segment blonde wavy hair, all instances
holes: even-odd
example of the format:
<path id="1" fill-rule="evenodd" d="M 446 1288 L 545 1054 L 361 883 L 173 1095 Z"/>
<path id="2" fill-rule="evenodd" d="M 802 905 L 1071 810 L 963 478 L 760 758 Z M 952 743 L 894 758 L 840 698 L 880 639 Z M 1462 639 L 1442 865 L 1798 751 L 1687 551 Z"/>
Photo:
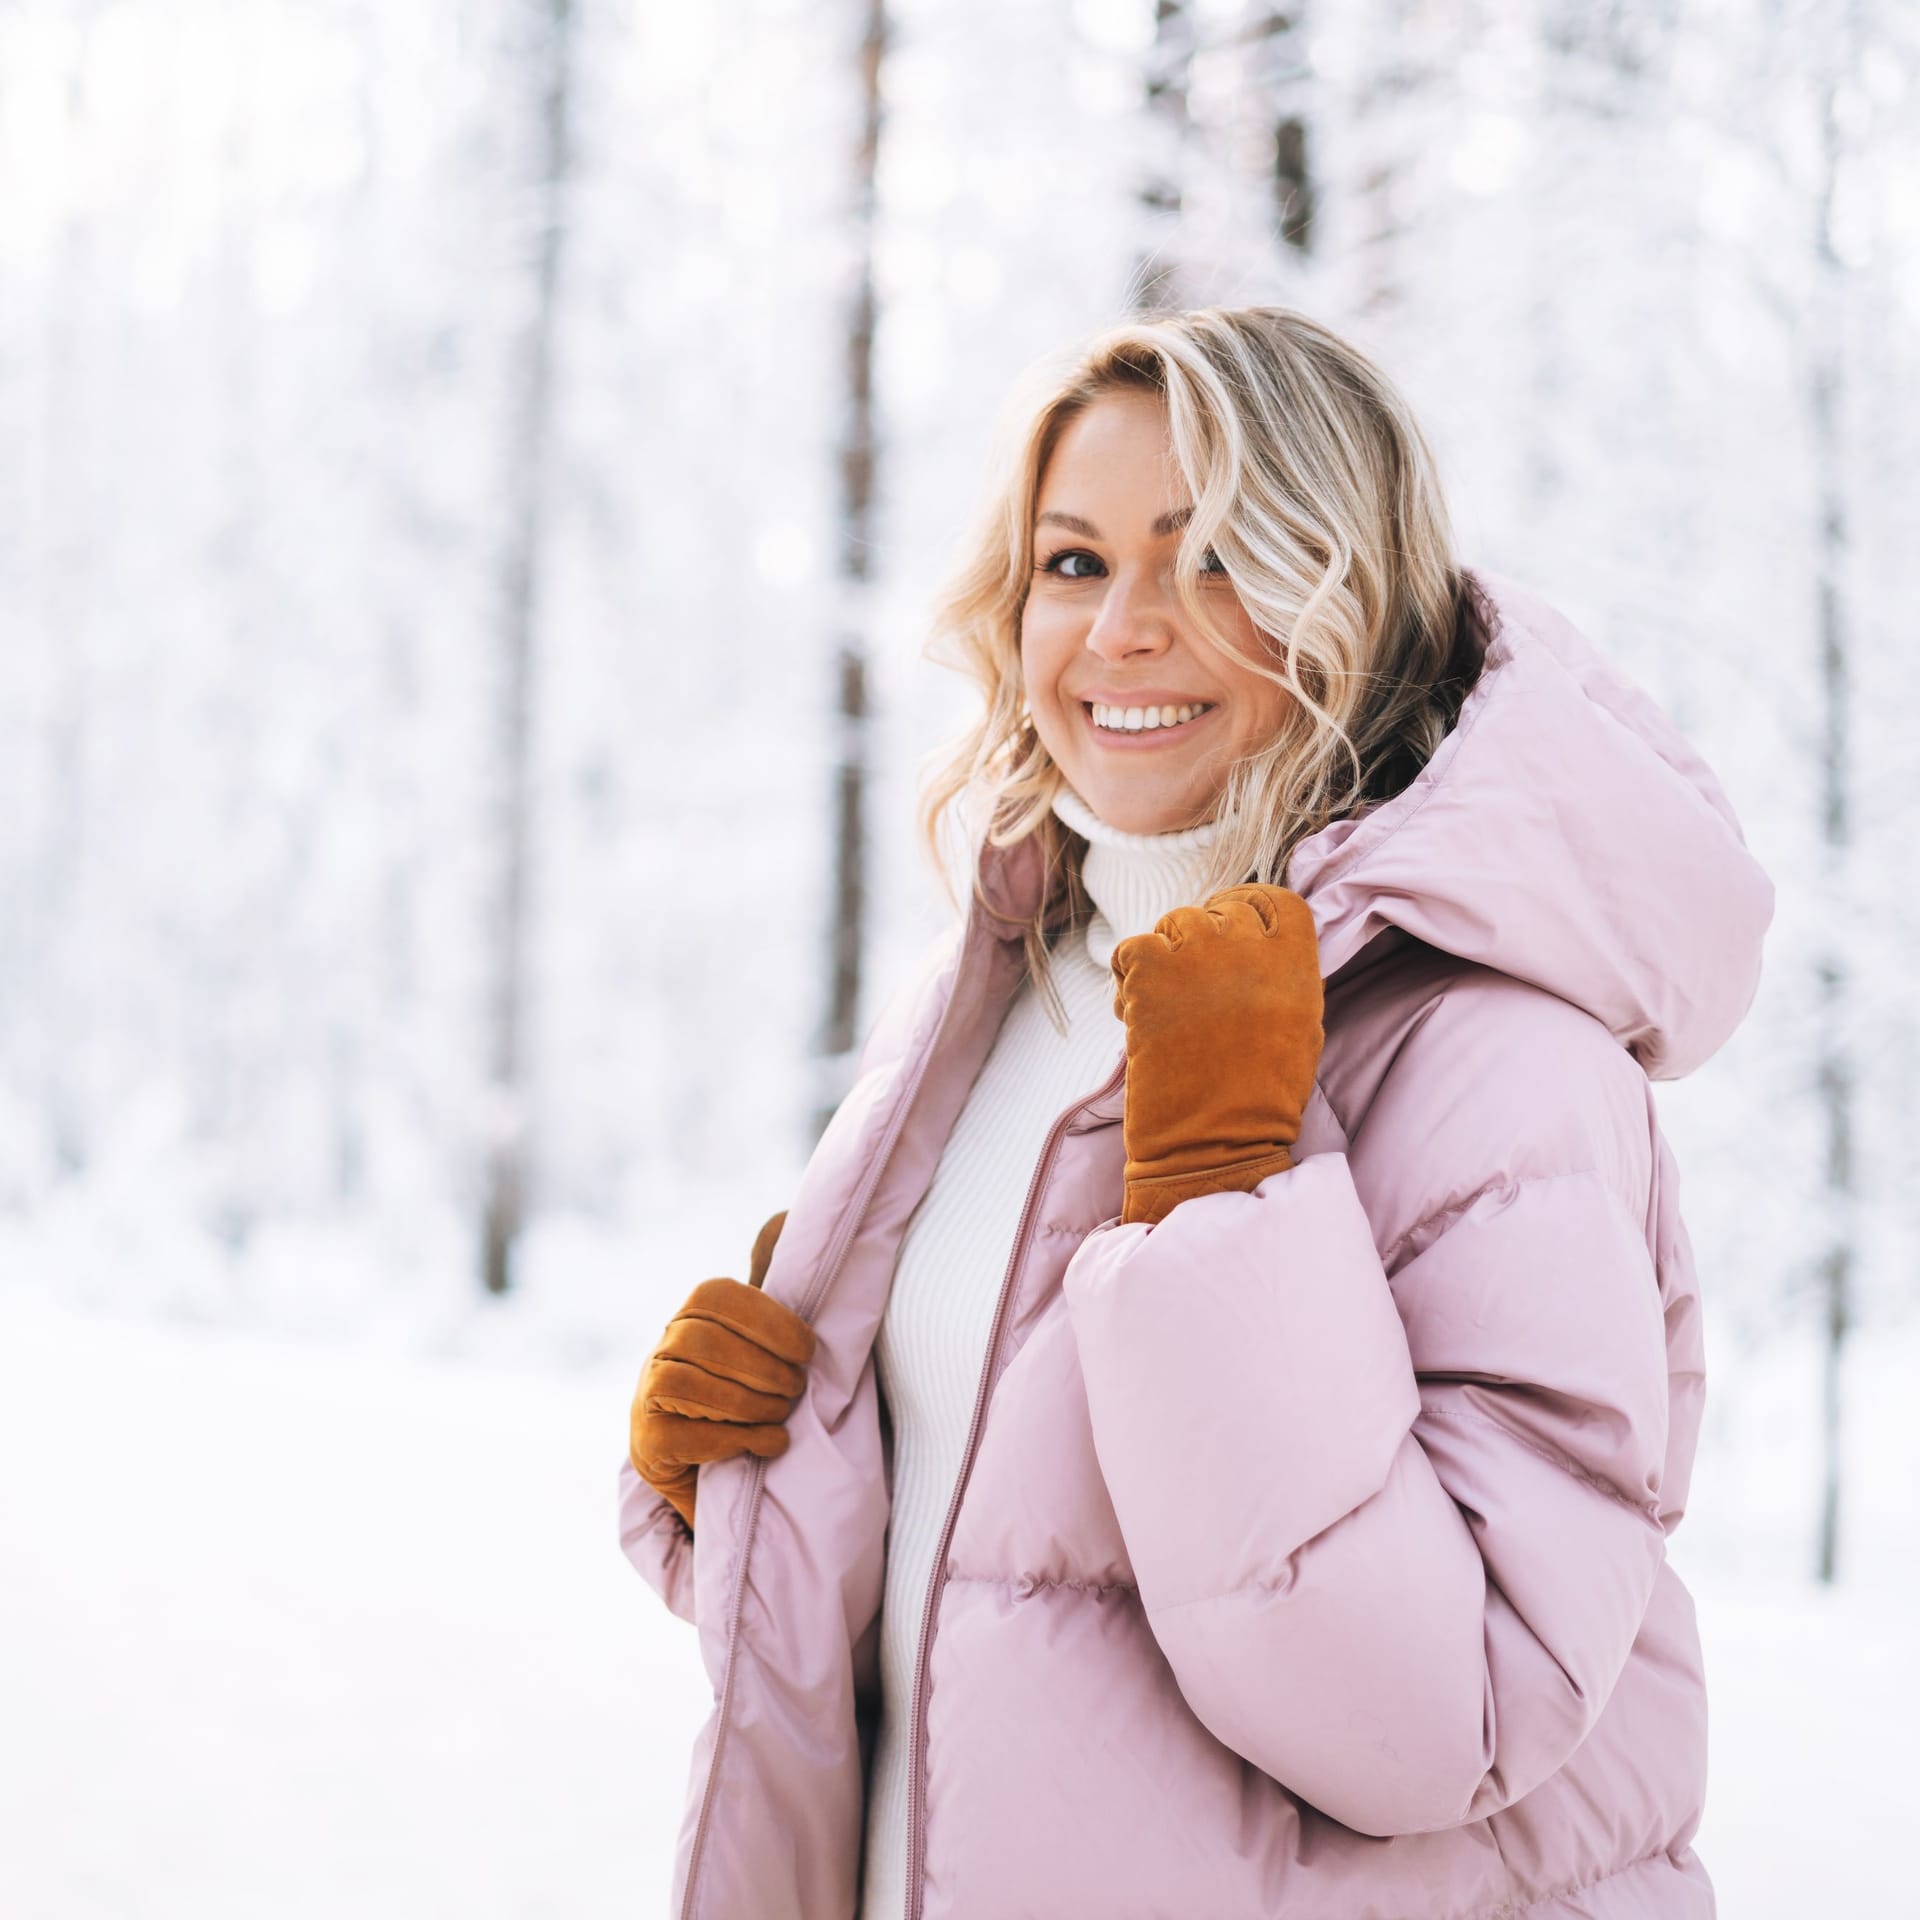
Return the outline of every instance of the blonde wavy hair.
<path id="1" fill-rule="evenodd" d="M 1277 733 L 1232 764 L 1211 816 L 1230 819 L 1199 897 L 1248 879 L 1282 885 L 1293 847 L 1329 823 L 1375 806 L 1409 784 L 1451 727 L 1483 657 L 1489 612 L 1454 559 L 1451 530 L 1433 456 L 1405 400 L 1379 368 L 1349 343 L 1294 309 L 1246 306 L 1139 315 L 1096 334 L 1065 365 L 1040 363 L 1003 419 L 994 482 L 959 569 L 937 600 L 924 657 L 968 674 L 985 697 L 978 720 L 940 752 L 918 800 L 919 837 L 957 905 L 942 837 L 1007 846 L 1032 836 L 1042 844 L 1047 882 L 1023 939 L 1028 968 L 1057 1027 L 1066 1024 L 1048 969 L 1051 946 L 1092 912 L 1079 876 L 1086 843 L 1051 812 L 1064 778 L 1033 727 L 1023 683 L 1019 632 L 1034 563 L 1033 521 L 1044 468 L 1066 425 L 1103 394 L 1147 390 L 1165 404 L 1172 451 L 1193 505 L 1174 566 L 1174 591 L 1202 638 L 1292 695 Z M 1251 657 L 1211 618 L 1199 573 L 1210 548 L 1266 645 Z"/>

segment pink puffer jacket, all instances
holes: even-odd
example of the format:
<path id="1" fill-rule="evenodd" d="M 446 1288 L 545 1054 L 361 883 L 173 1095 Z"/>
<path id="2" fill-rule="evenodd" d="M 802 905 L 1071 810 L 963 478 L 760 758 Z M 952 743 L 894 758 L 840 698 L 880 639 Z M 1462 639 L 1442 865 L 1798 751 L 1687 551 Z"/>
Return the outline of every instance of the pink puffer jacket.
<path id="1" fill-rule="evenodd" d="M 1326 980 L 1325 1053 L 1294 1167 L 1247 1192 L 1189 1199 L 1157 1226 L 1120 1225 L 1124 1064 L 1051 1126 L 1007 1263 L 966 1452 L 921 1623 L 904 1920 L 1492 1920 L 1706 1920 L 1715 1898 L 1691 1841 L 1703 1806 L 1706 1706 L 1692 1601 L 1664 1555 L 1685 1503 L 1705 1380 L 1695 1275 L 1648 1078 L 1678 1078 L 1711 1057 L 1750 1006 L 1774 896 L 1713 776 L 1656 708 L 1535 595 L 1480 574 L 1497 616 L 1485 667 L 1444 745 L 1404 793 L 1303 843 L 1288 877 L 1314 911 Z M 621 1545 L 674 1611 L 695 1622 L 716 1701 L 696 1744 L 674 1880 L 680 1920 L 846 1920 L 857 1911 L 865 1773 L 874 1727 L 891 1444 L 871 1353 L 902 1235 L 1019 979 L 1017 928 L 1040 880 L 1031 844 L 983 856 L 987 896 L 885 1009 L 797 1191 L 765 1285 L 813 1324 L 819 1344 L 780 1459 L 741 1457 L 700 1470 L 697 1538 L 623 1465 Z"/>

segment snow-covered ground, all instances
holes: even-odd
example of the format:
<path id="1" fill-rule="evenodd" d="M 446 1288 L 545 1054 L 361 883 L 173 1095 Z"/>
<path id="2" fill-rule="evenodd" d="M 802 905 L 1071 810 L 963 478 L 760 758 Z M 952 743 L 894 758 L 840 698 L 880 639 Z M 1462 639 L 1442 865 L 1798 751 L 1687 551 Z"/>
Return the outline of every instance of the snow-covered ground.
<path id="1" fill-rule="evenodd" d="M 667 1614 L 618 1554 L 612 1500 L 630 1382 L 625 1364 L 557 1373 L 59 1311 L 15 1300 L 0 1306 L 0 1912 L 9 1920 L 319 1920 L 495 1920 L 664 1913 L 688 1752 L 707 1695 L 689 1627 Z M 1871 1578 L 1829 1594 L 1740 1562 L 1724 1524 L 1702 1526 L 1703 1559 L 1680 1558 L 1699 1600 L 1713 1692 L 1713 1790 L 1700 1844 L 1729 1920 L 1913 1911 L 1910 1835 L 1920 1814 L 1913 1562 L 1883 1550 Z M 1861 1431 L 1909 1429 L 1903 1382 L 1917 1378 L 1910 1337 L 1863 1371 Z M 1883 1539 L 1912 1508 L 1912 1478 L 1885 1471 L 1861 1510 Z M 1723 1468 L 1705 1462 L 1694 1502 L 1736 1505 L 1746 1451 L 1722 1434 Z"/>
<path id="2" fill-rule="evenodd" d="M 663 1910 L 691 1740 L 708 1695 L 688 1625 L 667 1614 L 618 1553 L 612 1498 L 630 1381 L 603 1373 L 544 1379 L 218 1331 L 9 1313 L 0 1322 L 0 1907 L 7 1920 L 384 1920 L 653 1914 Z"/>

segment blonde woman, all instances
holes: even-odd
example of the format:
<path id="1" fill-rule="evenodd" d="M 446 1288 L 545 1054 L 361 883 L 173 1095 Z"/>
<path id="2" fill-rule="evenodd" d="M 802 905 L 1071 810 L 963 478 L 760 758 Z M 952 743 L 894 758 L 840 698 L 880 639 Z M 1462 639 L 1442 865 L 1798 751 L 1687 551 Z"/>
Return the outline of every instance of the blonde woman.
<path id="1" fill-rule="evenodd" d="M 675 1612 L 695 1622 L 716 1699 L 695 1751 L 674 1880 L 680 1920 L 1253 1920 L 1260 1916 L 1707 1920 L 1714 1893 L 1690 1842 L 1703 1809 L 1706 1717 L 1694 1608 L 1665 1551 L 1684 1506 L 1704 1391 L 1696 1278 L 1649 1082 L 1697 1069 L 1732 1033 L 1754 996 L 1773 895 L 1715 778 L 1653 704 L 1539 597 L 1457 563 L 1430 455 L 1403 399 L 1354 347 L 1294 311 L 1174 312 L 1107 331 L 1034 407 L 940 627 L 984 696 L 981 716 L 925 796 L 929 847 L 958 801 L 978 802 L 965 919 L 896 990 L 787 1211 L 761 1229 L 749 1278 L 702 1281 L 643 1370 L 620 1487 L 622 1546 Z"/>

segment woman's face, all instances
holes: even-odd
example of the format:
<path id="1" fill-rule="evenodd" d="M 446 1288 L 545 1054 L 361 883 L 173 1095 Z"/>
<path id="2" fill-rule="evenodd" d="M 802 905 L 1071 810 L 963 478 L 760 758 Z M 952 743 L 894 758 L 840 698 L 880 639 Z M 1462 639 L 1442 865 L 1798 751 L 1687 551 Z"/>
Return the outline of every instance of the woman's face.
<path id="1" fill-rule="evenodd" d="M 1172 590 L 1172 565 L 1189 505 L 1172 453 L 1164 407 L 1152 394 L 1120 390 L 1093 401 L 1065 427 L 1041 475 L 1033 526 L 1034 575 L 1021 620 L 1021 658 L 1028 704 L 1039 737 L 1073 788 L 1104 821 L 1126 832 L 1156 833 L 1191 826 L 1211 817 L 1233 761 L 1277 731 L 1291 696 L 1201 640 Z M 1249 653 L 1272 653 L 1222 572 L 1202 572 L 1203 590 L 1214 598 L 1217 622 Z"/>

